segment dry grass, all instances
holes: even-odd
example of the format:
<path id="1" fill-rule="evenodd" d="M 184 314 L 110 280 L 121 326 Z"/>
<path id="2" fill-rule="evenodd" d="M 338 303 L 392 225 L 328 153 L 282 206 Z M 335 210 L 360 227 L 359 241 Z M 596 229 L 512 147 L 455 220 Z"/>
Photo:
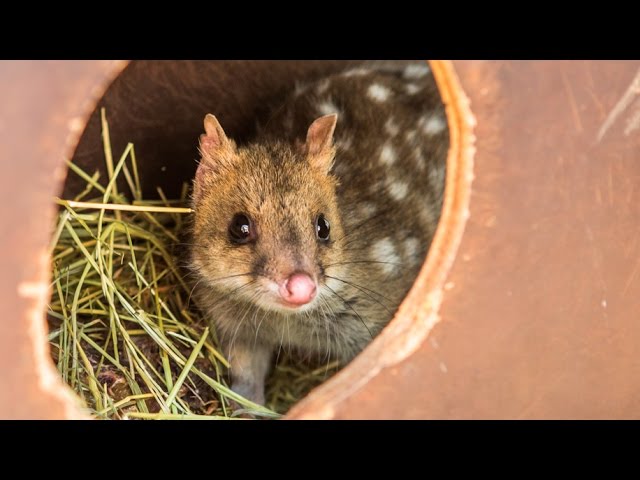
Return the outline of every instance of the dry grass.
<path id="1" fill-rule="evenodd" d="M 230 419 L 248 411 L 258 418 L 276 418 L 312 388 L 337 370 L 335 366 L 303 366 L 287 357 L 282 356 L 268 384 L 268 408 L 251 403 L 230 390 L 225 377 L 228 364 L 220 352 L 215 334 L 190 300 L 191 287 L 177 261 L 177 246 L 190 210 L 187 206 L 188 185 L 183 186 L 181 198 L 169 201 L 159 189 L 159 200 L 144 200 L 133 145 L 129 144 L 116 161 L 112 155 L 107 121 L 103 110 L 102 115 L 104 154 L 108 177 L 103 183 L 97 172 L 91 175 L 69 162 L 70 175 L 80 175 L 86 182 L 86 188 L 73 200 L 55 199 L 62 206 L 51 244 L 53 275 L 53 293 L 49 307 L 50 339 L 53 358 L 62 377 L 78 394 L 97 418 L 182 419 Z M 116 182 L 122 175 L 129 192 L 118 192 Z M 242 410 L 233 411 L 228 400 L 233 400 L 242 406 Z"/>

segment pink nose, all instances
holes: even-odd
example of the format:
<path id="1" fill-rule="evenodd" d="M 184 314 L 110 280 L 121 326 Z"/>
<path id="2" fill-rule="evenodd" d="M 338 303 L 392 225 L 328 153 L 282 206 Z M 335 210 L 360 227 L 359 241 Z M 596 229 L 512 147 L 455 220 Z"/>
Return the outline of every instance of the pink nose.
<path id="1" fill-rule="evenodd" d="M 280 293 L 282 297 L 286 302 L 297 305 L 303 305 L 308 303 L 314 299 L 316 292 L 316 285 L 313 279 L 308 275 L 304 273 L 295 273 L 288 278 L 280 287 Z"/>

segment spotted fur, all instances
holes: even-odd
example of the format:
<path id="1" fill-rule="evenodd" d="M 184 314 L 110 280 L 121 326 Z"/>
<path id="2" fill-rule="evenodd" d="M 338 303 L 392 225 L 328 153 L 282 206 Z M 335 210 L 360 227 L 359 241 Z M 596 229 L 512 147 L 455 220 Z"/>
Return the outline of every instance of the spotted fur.
<path id="1" fill-rule="evenodd" d="M 264 400 L 263 389 L 271 355 L 283 347 L 330 361 L 338 359 L 345 363 L 358 354 L 389 321 L 415 279 L 435 231 L 442 203 L 448 135 L 443 107 L 426 63 L 417 63 L 403 69 L 371 69 L 362 67 L 321 79 L 313 85 L 299 85 L 261 128 L 256 142 L 239 147 L 231 140 L 212 149 L 209 133 L 201 147 L 203 155 L 194 184 L 193 206 L 195 210 L 191 262 L 197 278 L 194 293 L 199 304 L 213 322 L 231 363 L 234 389 L 259 403 Z M 319 293 L 314 301 L 294 312 L 274 305 L 269 279 L 277 279 L 296 269 L 304 269 L 318 279 Z M 336 144 L 315 160 L 309 157 L 308 128 L 316 118 L 337 112 L 338 116 L 333 137 Z M 255 244 L 238 246 L 229 242 L 227 229 L 232 216 L 241 211 L 254 219 L 259 236 Z M 331 223 L 330 243 L 322 245 L 315 236 L 314 220 L 321 212 Z"/>

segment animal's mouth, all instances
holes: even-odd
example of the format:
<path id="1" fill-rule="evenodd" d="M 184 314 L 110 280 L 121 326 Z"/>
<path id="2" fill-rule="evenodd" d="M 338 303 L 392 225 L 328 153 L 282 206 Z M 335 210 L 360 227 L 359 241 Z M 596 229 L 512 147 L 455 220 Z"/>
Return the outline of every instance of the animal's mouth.
<path id="1" fill-rule="evenodd" d="M 309 303 L 303 305 L 291 303 L 284 300 L 278 299 L 277 302 L 279 306 L 286 308 L 293 311 L 300 311 Z"/>
<path id="2" fill-rule="evenodd" d="M 274 296 L 271 292 L 263 296 L 258 302 L 262 307 L 268 310 L 289 314 L 306 312 L 315 308 L 317 302 L 315 298 L 307 303 L 301 304 L 292 303 L 285 300 L 278 295 Z"/>

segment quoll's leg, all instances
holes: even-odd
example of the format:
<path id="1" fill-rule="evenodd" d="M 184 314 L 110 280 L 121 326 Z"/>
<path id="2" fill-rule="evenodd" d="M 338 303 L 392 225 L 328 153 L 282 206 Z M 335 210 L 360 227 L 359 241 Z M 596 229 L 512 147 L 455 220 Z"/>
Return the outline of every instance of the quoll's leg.
<path id="1" fill-rule="evenodd" d="M 250 342 L 244 342 L 238 339 L 233 344 L 224 346 L 225 348 L 230 365 L 231 381 L 231 387 L 233 391 L 252 401 L 263 406 L 265 402 L 265 380 L 270 368 L 272 353 L 272 348 L 258 343 Z"/>

